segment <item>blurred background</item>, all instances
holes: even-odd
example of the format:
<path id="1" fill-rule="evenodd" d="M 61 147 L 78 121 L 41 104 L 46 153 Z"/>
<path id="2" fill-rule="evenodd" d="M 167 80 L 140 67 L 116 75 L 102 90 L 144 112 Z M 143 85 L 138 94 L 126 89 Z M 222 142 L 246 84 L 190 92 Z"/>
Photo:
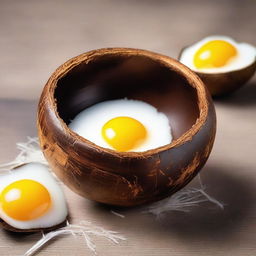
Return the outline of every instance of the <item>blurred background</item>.
<path id="1" fill-rule="evenodd" d="M 235 38 L 236 40 L 256 44 L 255 23 L 256 0 L 216 0 L 212 1 L 192 0 L 143 0 L 139 1 L 131 0 L 93 0 L 46 0 L 42 1 L 34 0 L 0 0 L 0 54 L 1 58 L 0 67 L 0 96 L 7 98 L 20 98 L 25 99 L 38 98 L 42 88 L 52 72 L 61 64 L 72 57 L 89 50 L 105 47 L 126 47 L 141 48 L 162 53 L 173 57 L 177 57 L 181 48 L 205 37 L 214 34 L 222 34 Z"/>
<path id="2" fill-rule="evenodd" d="M 139 0 L 72 0 L 0 0 L 0 159 L 0 163 L 12 160 L 18 153 L 15 146 L 16 142 L 25 142 L 27 136 L 37 136 L 36 121 L 37 104 L 43 87 L 55 69 L 70 58 L 93 49 L 107 47 L 126 47 L 141 48 L 157 52 L 177 58 L 182 48 L 210 35 L 219 34 L 229 36 L 239 41 L 256 45 L 256 0 Z M 217 135 L 213 150 L 209 159 L 201 174 L 208 193 L 225 204 L 224 212 L 211 205 L 201 205 L 189 213 L 170 213 L 162 223 L 157 221 L 151 216 L 142 215 L 140 211 L 124 211 L 125 218 L 121 219 L 110 213 L 109 209 L 79 197 L 66 188 L 65 190 L 73 222 L 77 223 L 82 220 L 89 220 L 108 229 L 119 231 L 129 239 L 117 247 L 99 238 L 95 238 L 99 255 L 146 256 L 151 255 L 164 256 L 168 255 L 191 256 L 249 256 L 256 255 L 255 233 L 256 221 L 256 177 L 255 172 L 256 124 L 255 120 L 256 106 L 256 75 L 249 83 L 232 95 L 222 100 L 214 101 L 216 107 L 218 124 Z M 21 255 L 40 238 L 41 234 L 26 236 L 12 235 L 0 229 L 0 254 L 4 256 L 11 255 Z M 86 248 L 83 240 L 67 236 L 51 243 L 41 251 L 39 255 L 84 255 L 89 252 Z M 195 186 L 198 179 L 194 179 L 191 186 Z"/>

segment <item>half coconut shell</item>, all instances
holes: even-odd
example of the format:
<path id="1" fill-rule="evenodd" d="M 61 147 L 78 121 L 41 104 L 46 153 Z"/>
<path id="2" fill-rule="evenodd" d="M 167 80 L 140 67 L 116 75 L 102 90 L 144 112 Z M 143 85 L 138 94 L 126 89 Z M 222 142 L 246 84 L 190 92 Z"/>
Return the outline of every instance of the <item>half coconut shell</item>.
<path id="1" fill-rule="evenodd" d="M 174 59 L 160 54 L 138 49 L 120 48 L 109 48 L 96 50 L 82 54 L 68 61 L 62 65 L 52 74 L 43 91 L 39 102 L 37 122 L 40 144 L 45 156 L 51 167 L 57 175 L 67 186 L 80 195 L 89 199 L 108 204 L 123 206 L 133 206 L 155 201 L 171 195 L 186 185 L 199 171 L 205 163 L 212 149 L 216 130 L 216 119 L 215 110 L 210 96 L 201 79 L 192 71 Z M 123 98 L 140 100 L 152 105 L 165 114 L 169 120 L 174 140 L 168 145 L 143 152 L 119 152 L 98 146 L 75 133 L 68 126 L 71 120 L 82 110 L 99 102 Z"/>
<path id="2" fill-rule="evenodd" d="M 205 84 L 213 97 L 215 97 L 224 96 L 232 93 L 243 86 L 254 74 L 256 70 L 256 57 L 255 60 L 252 64 L 241 69 L 227 72 L 212 73 L 200 72 L 196 70 L 193 70 L 202 80 Z M 187 47 L 180 52 L 178 60 L 179 58 L 179 61 L 181 57 L 183 52 Z"/>

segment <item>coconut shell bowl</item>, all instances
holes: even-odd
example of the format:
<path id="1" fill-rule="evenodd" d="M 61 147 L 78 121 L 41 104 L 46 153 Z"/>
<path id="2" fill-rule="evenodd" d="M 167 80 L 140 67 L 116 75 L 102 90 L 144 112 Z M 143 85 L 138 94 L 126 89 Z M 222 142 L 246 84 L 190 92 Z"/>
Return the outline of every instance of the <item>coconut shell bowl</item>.
<path id="1" fill-rule="evenodd" d="M 107 204 L 122 206 L 134 206 L 159 200 L 171 195 L 186 185 L 199 171 L 203 166 L 208 158 L 214 142 L 216 129 L 216 119 L 215 110 L 210 96 L 204 84 L 196 74 L 180 63 L 172 58 L 144 50 L 121 48 L 109 48 L 91 51 L 80 55 L 68 61 L 59 67 L 52 75 L 45 86 L 41 96 L 38 108 L 38 118 L 37 122 L 40 144 L 49 165 L 63 183 L 80 195 L 91 200 Z M 168 117 L 172 132 L 173 140 L 170 144 L 143 152 L 120 152 L 98 146 L 75 133 L 68 126 L 71 120 L 81 111 L 95 104 L 103 101 L 124 98 L 140 100 L 150 104 Z"/>

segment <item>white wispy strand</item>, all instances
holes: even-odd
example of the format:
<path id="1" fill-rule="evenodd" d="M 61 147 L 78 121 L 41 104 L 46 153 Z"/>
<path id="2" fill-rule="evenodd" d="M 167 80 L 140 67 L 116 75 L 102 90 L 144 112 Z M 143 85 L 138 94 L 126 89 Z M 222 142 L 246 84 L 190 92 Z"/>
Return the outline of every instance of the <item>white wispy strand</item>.
<path id="1" fill-rule="evenodd" d="M 41 150 L 40 149 L 38 139 L 37 137 L 27 137 L 27 142 L 23 143 L 17 143 L 16 146 L 19 151 L 20 151 L 16 158 L 13 161 L 3 164 L 0 165 L 0 171 L 8 171 L 22 164 L 24 164 L 32 162 L 36 162 L 48 165 L 48 164 Z"/>
<path id="2" fill-rule="evenodd" d="M 65 235 L 82 236 L 88 248 L 95 254 L 97 254 L 96 250 L 96 246 L 94 242 L 93 241 L 92 236 L 95 236 L 102 237 L 111 241 L 116 244 L 118 244 L 120 240 L 122 241 L 127 239 L 125 237 L 121 235 L 114 231 L 104 229 L 104 228 L 97 226 L 96 226 L 91 223 L 86 221 L 79 222 L 81 223 L 77 225 L 71 224 L 66 224 L 68 225 L 55 231 L 50 232 L 46 234 L 43 234 L 42 238 L 27 251 L 23 256 L 29 256 L 33 255 L 39 250 L 48 242 L 54 238 L 63 235 Z"/>
<path id="3" fill-rule="evenodd" d="M 205 192 L 206 191 L 201 189 L 200 191 L 208 200 L 208 201 L 212 202 L 212 203 L 217 205 L 220 209 L 224 210 L 224 204 L 211 196 Z"/>
<path id="4" fill-rule="evenodd" d="M 193 209 L 191 208 L 197 206 L 201 203 L 206 202 L 210 202 L 214 204 L 223 210 L 224 208 L 224 204 L 211 196 L 205 191 L 205 187 L 203 186 L 199 175 L 199 180 L 201 188 L 186 188 L 179 191 L 174 194 L 170 197 L 157 202 L 152 204 L 146 208 L 143 212 L 143 213 L 147 213 L 155 215 L 157 219 L 161 219 L 162 216 L 167 213 L 171 211 L 189 212 Z"/>
<path id="5" fill-rule="evenodd" d="M 125 218 L 126 217 L 122 214 L 118 213 L 115 211 L 111 210 L 111 213 L 121 218 Z"/>
<path id="6" fill-rule="evenodd" d="M 198 174 L 198 180 L 201 188 L 201 192 L 208 200 L 209 201 L 218 206 L 220 209 L 224 210 L 224 208 L 225 204 L 219 201 L 208 194 L 207 194 L 205 190 L 206 188 L 206 186 L 204 186 L 202 181 L 201 176 L 202 175 Z"/>

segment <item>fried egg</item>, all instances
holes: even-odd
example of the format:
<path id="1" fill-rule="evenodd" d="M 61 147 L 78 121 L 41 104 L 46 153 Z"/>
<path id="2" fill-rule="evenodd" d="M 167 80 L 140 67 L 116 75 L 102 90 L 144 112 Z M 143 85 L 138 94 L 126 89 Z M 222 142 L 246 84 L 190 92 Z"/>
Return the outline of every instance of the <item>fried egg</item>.
<path id="1" fill-rule="evenodd" d="M 112 149 L 117 151 L 126 152 L 130 151 L 139 152 L 149 150 L 169 144 L 172 140 L 171 130 L 168 119 L 165 114 L 158 112 L 156 108 L 147 103 L 137 100 L 119 99 L 117 100 L 106 101 L 94 105 L 80 112 L 69 125 L 69 128 L 81 136 L 101 147 Z"/>
<path id="2" fill-rule="evenodd" d="M 255 47 L 249 44 L 245 43 L 239 43 L 231 38 L 224 36 L 209 36 L 196 43 L 189 47 L 183 50 L 180 58 L 180 62 L 184 64 L 193 70 L 203 73 L 221 73 L 233 71 L 238 70 L 247 66 L 251 65 L 255 60 L 256 55 L 256 51 Z"/>
<path id="3" fill-rule="evenodd" d="M 16 168 L 11 171 L 8 174 L 0 176 L 0 218 L 2 219 L 11 226 L 17 229 L 40 229 L 52 227 L 61 223 L 67 218 L 68 212 L 64 195 L 60 187 L 48 170 L 46 166 L 38 163 L 29 163 Z"/>

